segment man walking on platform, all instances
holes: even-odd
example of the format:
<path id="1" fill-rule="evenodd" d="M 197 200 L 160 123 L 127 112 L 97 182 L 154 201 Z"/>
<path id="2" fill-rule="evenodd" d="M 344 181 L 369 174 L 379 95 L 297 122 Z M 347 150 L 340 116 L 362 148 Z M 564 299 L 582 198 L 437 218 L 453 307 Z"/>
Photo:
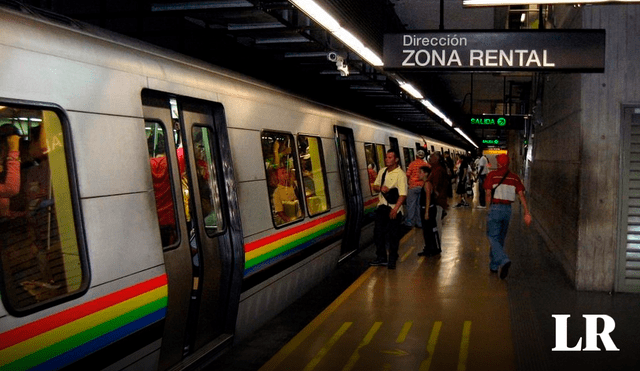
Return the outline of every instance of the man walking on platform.
<path id="1" fill-rule="evenodd" d="M 528 227 L 531 223 L 531 216 L 529 212 L 524 193 L 525 189 L 519 177 L 514 173 L 509 170 L 509 159 L 507 155 L 503 154 L 497 156 L 498 169 L 489 173 L 484 183 L 484 188 L 486 192 L 485 200 L 489 211 L 487 219 L 487 234 L 490 244 L 490 268 L 491 272 L 496 272 L 500 269 L 499 275 L 502 280 L 507 277 L 511 263 L 504 250 L 504 245 L 511 216 L 511 205 L 515 200 L 517 194 L 524 210 L 524 221 Z"/>
<path id="2" fill-rule="evenodd" d="M 422 229 L 419 200 L 424 181 L 420 176 L 420 168 L 424 166 L 430 166 L 424 159 L 426 153 L 422 150 L 417 150 L 417 159 L 410 163 L 407 169 L 406 175 L 408 179 L 407 210 L 407 214 L 404 223 L 405 226 L 410 227 L 415 226 Z"/>
<path id="3" fill-rule="evenodd" d="M 375 217 L 374 236 L 376 247 L 376 252 L 377 258 L 369 264 L 371 265 L 387 265 L 389 269 L 395 269 L 398 256 L 402 218 L 401 207 L 407 195 L 407 179 L 406 175 L 398 165 L 399 158 L 395 151 L 392 149 L 387 151 L 385 158 L 385 162 L 386 168 L 381 169 L 372 187 L 375 192 L 380 192 L 379 200 Z M 386 245 L 388 241 L 389 247 L 388 259 L 387 257 Z"/>

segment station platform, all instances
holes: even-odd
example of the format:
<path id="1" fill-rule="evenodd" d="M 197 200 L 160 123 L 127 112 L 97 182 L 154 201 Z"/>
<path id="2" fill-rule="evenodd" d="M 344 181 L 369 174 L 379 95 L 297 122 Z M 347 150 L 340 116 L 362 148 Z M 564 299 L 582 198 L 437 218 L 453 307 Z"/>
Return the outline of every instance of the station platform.
<path id="1" fill-rule="evenodd" d="M 205 370 L 421 370 L 506 370 L 634 370 L 640 363 L 640 320 L 640 295 L 596 292 L 578 292 L 565 277 L 534 226 L 526 227 L 522 220 L 520 207 L 516 201 L 505 248 L 513 263 L 505 281 L 489 271 L 489 245 L 485 234 L 486 210 L 472 207 L 448 209 L 442 233 L 442 255 L 434 257 L 419 257 L 423 243 L 421 230 L 413 229 L 403 236 L 400 247 L 400 259 L 395 270 L 367 265 L 375 256 L 375 247 L 370 247 L 342 266 L 330 277 L 249 338 L 209 365 Z M 610 335 L 619 351 L 606 351 L 600 340 L 601 351 L 556 352 L 556 323 L 553 314 L 570 314 L 567 324 L 567 347 L 574 347 L 582 337 L 585 343 L 585 314 L 606 314 L 615 320 L 616 328 Z"/>

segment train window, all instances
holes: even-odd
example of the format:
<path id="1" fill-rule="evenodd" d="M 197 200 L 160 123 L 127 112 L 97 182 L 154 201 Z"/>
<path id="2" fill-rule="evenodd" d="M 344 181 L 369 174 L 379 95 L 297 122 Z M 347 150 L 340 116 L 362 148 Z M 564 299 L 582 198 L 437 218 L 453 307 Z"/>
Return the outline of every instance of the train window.
<path id="1" fill-rule="evenodd" d="M 173 195 L 170 166 L 167 155 L 169 148 L 166 139 L 167 131 L 162 123 L 153 121 L 146 121 L 145 127 L 154 191 L 162 244 L 163 247 L 171 246 L 178 242 L 178 234 L 179 232 L 176 221 L 176 213 Z"/>
<path id="2" fill-rule="evenodd" d="M 370 188 L 372 195 L 376 195 L 378 193 L 373 191 L 373 184 L 377 176 L 380 166 L 376 154 L 376 145 L 371 143 L 364 143 L 365 155 L 365 159 L 366 159 L 368 175 Z"/>
<path id="3" fill-rule="evenodd" d="M 300 204 L 301 192 L 298 182 L 297 172 L 297 165 L 295 159 L 295 143 L 292 135 L 287 133 L 264 131 L 262 133 L 262 149 L 268 185 L 269 196 L 272 208 L 272 217 L 276 227 L 302 219 L 303 217 Z"/>
<path id="4" fill-rule="evenodd" d="M 311 216 L 322 213 L 330 209 L 327 184 L 326 180 L 323 151 L 321 139 L 317 137 L 298 135 L 298 145 L 302 177 L 308 214 Z"/>
<path id="5" fill-rule="evenodd" d="M 79 244 L 77 228 L 77 196 L 70 180 L 67 158 L 68 145 L 60 116 L 55 111 L 4 105 L 0 109 L 0 248 L 1 261 L 0 284 L 2 300 L 9 311 L 18 315 L 27 314 L 83 291 L 88 284 L 86 255 Z"/>
<path id="6" fill-rule="evenodd" d="M 405 161 L 407 168 L 409 164 L 415 160 L 414 150 L 411 148 L 403 147 L 403 152 L 405 160 Z"/>
<path id="7" fill-rule="evenodd" d="M 208 236 L 212 237 L 224 229 L 224 222 L 221 207 L 221 202 L 217 184 L 217 175 L 212 156 L 213 150 L 213 133 L 210 127 L 192 126 L 192 140 L 194 155 L 196 162 L 196 174 L 200 199 L 204 220 L 205 229 Z"/>

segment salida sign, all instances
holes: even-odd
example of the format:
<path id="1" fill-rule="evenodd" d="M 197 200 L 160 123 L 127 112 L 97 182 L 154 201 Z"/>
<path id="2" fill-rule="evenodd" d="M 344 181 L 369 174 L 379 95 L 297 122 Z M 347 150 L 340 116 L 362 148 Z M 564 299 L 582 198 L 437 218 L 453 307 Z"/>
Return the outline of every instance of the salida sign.
<path id="1" fill-rule="evenodd" d="M 383 61 L 385 69 L 451 70 L 488 71 L 530 70 L 589 72 L 604 72 L 605 30 L 567 30 L 541 31 L 506 31 L 502 32 L 490 31 L 448 31 L 410 32 L 384 35 Z"/>

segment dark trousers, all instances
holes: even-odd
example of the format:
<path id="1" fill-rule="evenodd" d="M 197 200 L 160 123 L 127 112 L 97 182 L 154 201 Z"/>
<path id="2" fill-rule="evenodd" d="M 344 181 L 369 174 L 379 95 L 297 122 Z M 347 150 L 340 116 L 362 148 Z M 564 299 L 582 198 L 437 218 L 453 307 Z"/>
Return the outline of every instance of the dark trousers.
<path id="1" fill-rule="evenodd" d="M 426 252 L 441 252 L 440 242 L 440 238 L 436 220 L 437 216 L 437 210 L 435 205 L 432 205 L 429 210 L 429 220 L 423 219 L 422 222 L 422 229 L 424 241 L 424 246 L 423 250 Z"/>
<path id="2" fill-rule="evenodd" d="M 480 206 L 486 206 L 486 202 L 485 197 L 486 193 L 484 188 L 483 186 L 486 176 L 487 175 L 480 175 L 478 176 L 479 196 L 479 202 Z"/>
<path id="3" fill-rule="evenodd" d="M 389 215 L 391 208 L 385 205 L 377 207 L 375 218 L 374 236 L 376 247 L 376 254 L 378 259 L 388 260 L 390 262 L 396 262 L 398 258 L 398 254 L 401 229 L 402 214 L 398 213 L 395 219 L 390 219 Z M 389 247 L 389 253 L 387 258 L 387 243 Z"/>

